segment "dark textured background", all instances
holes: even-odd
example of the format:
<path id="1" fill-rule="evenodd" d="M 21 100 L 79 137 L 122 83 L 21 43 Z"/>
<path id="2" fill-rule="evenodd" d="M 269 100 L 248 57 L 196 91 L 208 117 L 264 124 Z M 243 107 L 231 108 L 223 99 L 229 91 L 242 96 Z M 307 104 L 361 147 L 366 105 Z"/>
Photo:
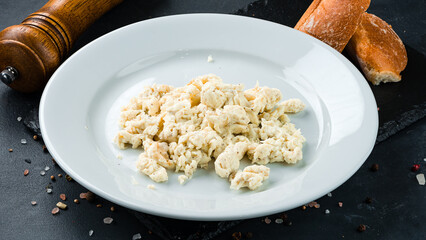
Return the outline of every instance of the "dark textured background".
<path id="1" fill-rule="evenodd" d="M 425 80 L 426 72 L 425 56 L 426 52 L 426 0 L 373 0 L 369 10 L 390 23 L 406 45 L 409 58 L 409 63 L 402 82 L 371 87 L 379 107 L 380 126 L 378 142 L 369 158 L 356 174 L 340 187 L 334 191 L 332 197 L 324 197 L 317 200 L 321 205 L 320 209 L 309 208 L 305 211 L 295 209 L 287 212 L 291 226 L 273 223 L 280 215 L 267 216 L 273 221 L 268 225 L 259 218 L 230 223 L 207 223 L 173 220 L 139 214 L 98 198 L 97 202 L 103 204 L 102 209 L 83 200 L 78 206 L 71 201 L 86 190 L 75 182 L 68 182 L 63 178 L 59 178 L 54 182 L 50 181 L 49 175 L 66 174 L 57 166 L 53 165 L 50 155 L 42 151 L 42 141 L 32 141 L 33 133 L 20 122 L 16 120 L 18 116 L 27 117 L 38 105 L 41 93 L 25 95 L 13 91 L 0 84 L 0 159 L 2 166 L 0 170 L 0 239 L 131 239 L 134 234 L 140 233 L 144 239 L 161 239 L 167 236 L 196 239 L 216 235 L 215 239 L 231 239 L 232 232 L 253 233 L 253 239 L 426 239 L 426 229 L 424 225 L 426 218 L 426 186 L 419 186 L 410 168 L 415 163 L 421 164 L 420 172 L 426 173 L 426 122 L 425 118 L 426 88 Z M 122 26 L 149 18 L 168 15 L 198 12 L 232 13 L 260 18 L 291 26 L 295 24 L 311 1 L 299 0 L 278 0 L 260 1 L 238 0 L 233 1 L 161 0 L 127 0 L 95 23 L 80 39 L 74 47 L 74 52 L 94 39 Z M 20 0 L 8 1 L 0 0 L 0 29 L 19 23 L 29 14 L 40 8 L 47 1 L 41 0 Z M 59 200 L 59 193 L 66 193 L 69 209 L 55 216 L 49 212 Z M 102 219 L 110 215 L 115 221 L 112 225 L 104 225 Z M 355 230 L 360 223 L 367 225 L 367 230 L 361 234 Z M 372 172 L 368 169 L 374 162 L 380 165 L 379 172 Z M 52 167 L 44 177 L 38 173 L 46 166 Z M 45 188 L 50 182 L 53 189 L 53 194 L 47 194 Z M 363 202 L 367 196 L 374 200 L 370 205 Z M 27 177 L 22 176 L 25 168 L 31 171 Z M 226 230 L 221 234 L 214 234 L 219 224 L 219 230 Z M 29 144 L 23 145 L 19 142 L 23 137 Z M 87 234 L 91 228 L 95 231 L 92 237 Z M 38 201 L 35 207 L 29 203 L 33 200 Z M 108 209 L 114 205 L 117 211 L 112 212 Z M 339 201 L 343 202 L 343 208 L 336 206 Z M 332 211 L 328 216 L 324 214 L 325 209 Z M 31 164 L 26 163 L 23 159 L 31 159 Z M 13 152 L 8 152 L 8 148 L 14 148 Z"/>

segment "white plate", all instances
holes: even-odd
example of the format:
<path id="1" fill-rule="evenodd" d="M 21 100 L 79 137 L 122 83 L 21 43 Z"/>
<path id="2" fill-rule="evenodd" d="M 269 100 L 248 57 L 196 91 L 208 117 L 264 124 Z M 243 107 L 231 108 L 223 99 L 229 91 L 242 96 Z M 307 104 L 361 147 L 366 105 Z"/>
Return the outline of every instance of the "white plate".
<path id="1" fill-rule="evenodd" d="M 356 68 L 339 53 L 323 43 L 305 34 L 281 25 L 257 19 L 230 15 L 206 14 L 191 14 L 152 19 L 127 26 L 106 35 L 92 42 L 70 57 L 54 74 L 45 88 L 40 105 L 40 123 L 44 141 L 59 165 L 79 183 L 104 198 L 131 209 L 172 218 L 200 220 L 221 220 L 249 218 L 284 211 L 310 202 L 333 190 L 347 180 L 363 163 L 373 148 L 378 128 L 378 118 L 375 100 L 366 81 Z M 308 105 L 304 112 L 290 117 L 307 139 L 304 149 L 304 159 L 297 165 L 271 164 L 271 177 L 258 191 L 230 191 L 228 182 L 215 175 L 214 170 L 199 170 L 187 184 L 182 186 L 178 184 L 176 174 L 170 173 L 168 183 L 157 184 L 136 171 L 135 162 L 140 151 L 130 150 L 119 150 L 111 141 L 116 132 L 120 106 L 124 105 L 146 85 L 160 83 L 182 86 L 192 78 L 206 73 L 215 73 L 229 83 L 244 83 L 247 89 L 253 87 L 258 80 L 263 85 L 280 89 L 284 99 L 292 97 L 300 98 Z M 155 185 L 155 190 L 146 188 L 149 183 Z M 208 55 L 212 55 L 214 62 L 207 62 Z M 117 158 L 118 153 L 124 156 L 122 160 Z"/>

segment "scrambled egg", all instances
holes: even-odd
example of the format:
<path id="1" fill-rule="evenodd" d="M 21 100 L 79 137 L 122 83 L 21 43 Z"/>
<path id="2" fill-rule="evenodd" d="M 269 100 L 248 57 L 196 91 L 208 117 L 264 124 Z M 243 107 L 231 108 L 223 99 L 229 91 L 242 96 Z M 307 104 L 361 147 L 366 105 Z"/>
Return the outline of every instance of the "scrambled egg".
<path id="1" fill-rule="evenodd" d="M 239 189 L 245 186 L 251 190 L 257 189 L 269 176 L 269 168 L 263 165 L 273 162 L 284 162 L 293 164 L 301 160 L 303 156 L 302 149 L 305 140 L 300 131 L 290 121 L 286 113 L 296 113 L 302 111 L 305 106 L 300 99 L 291 99 L 281 102 L 282 95 L 278 89 L 258 86 L 244 91 L 243 85 L 226 84 L 216 75 L 210 74 L 195 78 L 184 87 L 176 88 L 166 85 L 156 85 L 145 87 L 139 96 L 132 98 L 129 104 L 122 108 L 119 122 L 121 129 L 114 140 L 118 147 L 123 149 L 129 146 L 136 148 L 143 146 L 145 151 L 140 154 L 137 167 L 141 173 L 145 174 L 158 183 L 169 180 L 166 169 L 184 173 L 178 177 L 178 181 L 182 184 L 191 179 L 198 167 L 207 169 L 210 161 L 214 160 L 215 171 L 220 177 L 229 179 L 232 189 Z M 247 167 L 239 171 L 240 161 L 245 156 L 255 164 Z"/>

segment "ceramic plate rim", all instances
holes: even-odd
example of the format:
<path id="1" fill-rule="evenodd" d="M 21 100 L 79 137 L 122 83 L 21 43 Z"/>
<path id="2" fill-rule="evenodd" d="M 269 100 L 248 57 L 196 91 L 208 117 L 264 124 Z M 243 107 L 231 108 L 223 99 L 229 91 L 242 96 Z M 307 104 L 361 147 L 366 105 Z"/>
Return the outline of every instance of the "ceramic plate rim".
<path id="1" fill-rule="evenodd" d="M 66 60 L 52 76 L 45 88 L 40 101 L 40 107 L 39 111 L 40 125 L 43 139 L 51 154 L 64 171 L 66 172 L 78 182 L 85 187 L 106 199 L 128 208 L 156 215 L 173 218 L 191 220 L 231 220 L 256 217 L 274 213 L 283 210 L 283 206 L 278 206 L 272 209 L 266 210 L 254 210 L 246 214 L 238 213 L 231 213 L 225 216 L 209 215 L 195 215 L 190 213 L 186 214 L 167 212 L 156 209 L 147 209 L 142 206 L 138 206 L 128 201 L 109 195 L 107 191 L 97 187 L 83 178 L 66 164 L 59 153 L 55 150 L 55 145 L 50 139 L 48 128 L 45 122 L 46 114 L 45 104 L 49 95 L 52 90 L 52 84 L 55 80 L 57 75 L 67 67 L 67 62 L 73 61 L 73 59 L 86 49 L 96 45 L 98 41 L 113 36 L 118 36 L 120 32 L 139 24 L 149 24 L 153 21 L 163 21 L 172 20 L 176 18 L 209 17 L 239 18 L 243 21 L 260 21 L 266 24 L 274 24 L 279 25 L 284 28 L 290 28 L 286 26 L 263 20 L 240 16 L 224 14 L 210 14 L 198 13 L 196 14 L 188 14 L 174 15 L 156 18 L 135 23 L 125 26 L 100 37 L 86 45 Z M 312 41 L 326 49 L 347 66 L 357 79 L 362 79 L 365 83 L 360 83 L 363 87 L 368 89 L 366 94 L 370 97 L 369 101 L 373 103 L 372 107 L 376 108 L 376 103 L 373 95 L 366 81 L 358 70 L 342 55 L 324 43 L 312 37 L 292 29 L 295 34 L 299 34 L 302 38 L 306 38 Z M 356 167 L 347 172 L 345 176 L 341 177 L 339 181 L 328 186 L 329 191 L 333 190 L 342 184 L 348 179 L 357 171 L 367 158 L 373 149 L 377 134 L 378 128 L 378 113 L 371 117 L 376 120 L 371 124 L 374 131 L 371 135 L 375 137 L 369 138 L 370 148 L 365 150 L 364 158 L 358 162 Z M 317 199 L 327 193 L 325 192 L 318 192 L 309 196 L 313 199 Z M 304 203 L 295 203 L 291 205 L 286 205 L 285 209 L 292 209 Z"/>

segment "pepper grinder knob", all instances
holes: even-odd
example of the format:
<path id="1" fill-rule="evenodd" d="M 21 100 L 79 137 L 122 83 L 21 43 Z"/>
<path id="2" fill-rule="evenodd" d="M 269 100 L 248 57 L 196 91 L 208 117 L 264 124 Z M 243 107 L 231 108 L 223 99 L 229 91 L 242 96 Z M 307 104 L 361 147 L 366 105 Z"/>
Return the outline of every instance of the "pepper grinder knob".
<path id="1" fill-rule="evenodd" d="M 2 82 L 8 85 L 10 84 L 19 77 L 19 72 L 14 68 L 10 66 L 7 66 L 0 74 L 0 78 Z"/>

